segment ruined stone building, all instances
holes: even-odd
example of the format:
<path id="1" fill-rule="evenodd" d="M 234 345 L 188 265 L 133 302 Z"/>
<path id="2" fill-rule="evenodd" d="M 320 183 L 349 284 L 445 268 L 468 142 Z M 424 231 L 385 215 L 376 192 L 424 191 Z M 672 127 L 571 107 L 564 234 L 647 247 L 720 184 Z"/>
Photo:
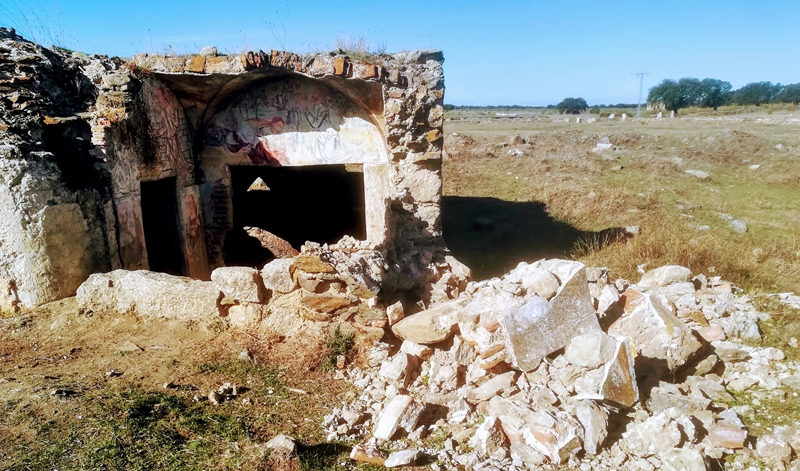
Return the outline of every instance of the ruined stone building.
<path id="1" fill-rule="evenodd" d="M 127 60 L 45 49 L 22 38 L 9 29 L 0 29 L 0 275 L 4 279 L 5 303 L 29 307 L 73 295 L 90 274 L 118 269 L 146 269 L 207 280 L 214 268 L 227 265 L 259 267 L 273 256 L 243 230 L 248 225 L 270 231 L 298 248 L 307 241 L 332 244 L 347 235 L 360 242 L 356 247 L 377 252 L 383 261 L 382 272 L 374 275 L 384 290 L 411 290 L 425 280 L 441 258 L 440 204 L 444 81 L 440 51 L 420 51 L 353 59 L 344 54 L 325 53 L 301 55 L 278 51 L 228 55 L 205 54 L 176 57 L 142 54 Z"/>

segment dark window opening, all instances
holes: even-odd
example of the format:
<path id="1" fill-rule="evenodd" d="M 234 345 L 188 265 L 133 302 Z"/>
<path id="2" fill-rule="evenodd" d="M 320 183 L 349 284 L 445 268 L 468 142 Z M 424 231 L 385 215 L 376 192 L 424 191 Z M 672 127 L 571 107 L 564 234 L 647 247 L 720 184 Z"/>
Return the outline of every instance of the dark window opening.
<path id="1" fill-rule="evenodd" d="M 180 225 L 176 177 L 153 181 L 141 182 L 141 200 L 143 228 L 150 270 L 174 275 L 187 276 L 183 247 L 183 237 Z"/>
<path id="2" fill-rule="evenodd" d="M 92 135 L 89 123 L 83 120 L 73 120 L 55 124 L 45 125 L 42 134 L 42 141 L 46 149 L 53 154 L 65 184 L 70 189 L 84 189 L 101 180 L 101 176 L 95 167 L 95 161 L 88 151 L 92 147 L 91 140 Z"/>
<path id="3" fill-rule="evenodd" d="M 346 234 L 361 240 L 366 239 L 366 231 L 363 175 L 360 165 L 320 165 L 322 166 L 281 167 L 231 166 L 233 205 L 233 229 L 228 232 L 225 241 L 225 264 L 231 266 L 250 266 L 259 268 L 272 259 L 272 254 L 255 239 L 247 235 L 243 228 L 247 226 L 259 227 L 284 239 L 297 249 L 307 241 L 322 243 L 335 243 Z"/>

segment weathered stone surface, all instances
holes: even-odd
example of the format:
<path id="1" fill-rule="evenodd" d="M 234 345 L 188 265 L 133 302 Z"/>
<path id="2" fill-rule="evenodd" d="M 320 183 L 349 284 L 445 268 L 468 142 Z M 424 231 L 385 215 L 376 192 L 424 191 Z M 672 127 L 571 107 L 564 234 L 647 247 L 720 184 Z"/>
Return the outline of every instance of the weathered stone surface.
<path id="1" fill-rule="evenodd" d="M 535 449 L 524 443 L 519 443 L 513 442 L 510 447 L 512 458 L 516 455 L 524 466 L 526 466 L 530 469 L 536 469 L 546 462 L 547 457 Z"/>
<path id="2" fill-rule="evenodd" d="M 269 309 L 266 305 L 251 303 L 240 303 L 242 304 L 229 306 L 227 318 L 230 325 L 241 329 L 254 328 L 269 314 Z"/>
<path id="3" fill-rule="evenodd" d="M 737 427 L 725 425 L 716 425 L 708 431 L 708 440 L 714 447 L 730 449 L 739 449 L 744 447 L 744 443 L 747 437 L 747 431 Z"/>
<path id="4" fill-rule="evenodd" d="M 392 331 L 401 339 L 424 345 L 433 344 L 446 340 L 454 333 L 457 327 L 457 319 L 458 311 L 465 303 L 461 300 L 454 300 L 424 311 L 408 316 L 392 326 Z"/>
<path id="5" fill-rule="evenodd" d="M 264 446 L 267 448 L 279 453 L 283 456 L 291 456 L 296 454 L 297 448 L 295 440 L 288 436 L 281 434 L 268 441 Z"/>
<path id="6" fill-rule="evenodd" d="M 703 455 L 698 451 L 693 449 L 679 448 L 674 448 L 661 453 L 658 457 L 661 461 L 664 470 L 669 471 L 705 471 L 707 468 Z"/>
<path id="7" fill-rule="evenodd" d="M 698 170 L 688 169 L 689 170 L 685 170 L 685 173 L 692 175 L 696 177 L 701 180 L 707 180 L 710 178 L 709 174 L 703 171 Z"/>
<path id="8" fill-rule="evenodd" d="M 477 388 L 473 389 L 468 392 L 467 399 L 471 402 L 476 403 L 488 400 L 497 395 L 512 388 L 515 382 L 516 377 L 516 373 L 512 371 L 494 377 L 489 380 Z"/>
<path id="9" fill-rule="evenodd" d="M 321 273 L 333 274 L 337 273 L 336 269 L 328 263 L 325 262 L 317 256 L 309 255 L 299 255 L 293 258 L 293 270 L 298 269 L 308 273 L 316 274 Z"/>
<path id="10" fill-rule="evenodd" d="M 386 461 L 385 455 L 375 447 L 371 447 L 360 444 L 356 444 L 352 449 L 349 458 L 355 461 L 383 466 Z"/>
<path id="11" fill-rule="evenodd" d="M 275 259 L 265 265 L 261 271 L 261 278 L 266 289 L 280 293 L 287 293 L 295 289 L 297 285 L 296 280 L 292 278 L 291 268 L 293 264 L 293 259 Z"/>
<path id="12" fill-rule="evenodd" d="M 394 325 L 400 321 L 405 317 L 402 302 L 399 301 L 386 308 L 386 312 L 388 319 L 390 325 Z"/>
<path id="13" fill-rule="evenodd" d="M 589 455 L 595 455 L 601 452 L 601 448 L 607 437 L 608 431 L 608 416 L 606 412 L 602 410 L 593 403 L 589 401 L 580 401 L 575 408 L 575 415 L 584 429 L 584 434 L 583 447 Z"/>
<path id="14" fill-rule="evenodd" d="M 675 420 L 680 415 L 673 408 L 653 416 L 641 423 L 629 426 L 627 431 L 623 435 L 624 440 L 620 443 L 624 449 L 635 456 L 644 457 L 656 455 L 679 446 L 682 441 L 682 434 Z"/>
<path id="15" fill-rule="evenodd" d="M 589 292 L 584 270 L 582 264 L 562 285 L 559 292 L 550 302 L 538 296 L 533 297 L 521 308 L 510 308 L 503 313 L 502 322 L 503 327 L 508 336 L 508 352 L 514 365 L 524 371 L 535 369 L 545 356 L 559 349 L 566 347 L 575 336 L 593 331 L 601 331 Z"/>
<path id="16" fill-rule="evenodd" d="M 788 426 L 776 426 L 774 429 L 773 434 L 778 438 L 785 441 L 794 449 L 795 453 L 800 453 L 800 425 L 796 424 Z"/>
<path id="17" fill-rule="evenodd" d="M 397 430 L 401 420 L 409 407 L 413 401 L 413 397 L 406 395 L 398 395 L 389 401 L 380 413 L 375 423 L 375 427 L 373 431 L 373 436 L 378 439 L 387 440 L 391 439 Z"/>
<path id="18" fill-rule="evenodd" d="M 779 470 L 785 470 L 793 451 L 787 442 L 773 435 L 765 435 L 757 439 L 756 446 L 756 451 L 764 463 Z"/>
<path id="19" fill-rule="evenodd" d="M 199 55 L 205 57 L 215 57 L 218 55 L 218 51 L 216 47 L 212 46 L 208 46 L 204 47 L 200 50 Z"/>
<path id="20" fill-rule="evenodd" d="M 91 275 L 78 289 L 77 300 L 82 309 L 115 314 L 131 314 L 145 318 L 195 319 L 210 318 L 220 315 L 217 303 L 221 293 L 212 282 L 205 282 L 188 278 L 146 271 L 115 270 L 109 273 Z"/>
<path id="21" fill-rule="evenodd" d="M 392 357 L 391 361 L 386 361 L 381 364 L 379 375 L 383 378 L 391 382 L 397 383 L 401 387 L 405 388 L 410 380 L 413 370 L 416 365 L 416 361 L 408 354 L 401 352 Z"/>
<path id="22" fill-rule="evenodd" d="M 218 290 L 222 292 L 227 298 L 244 302 L 259 303 L 264 301 L 263 291 L 263 285 L 260 274 L 257 269 L 246 267 L 221 267 L 214 270 L 211 275 L 211 278 Z"/>
<path id="23" fill-rule="evenodd" d="M 739 345 L 735 343 L 727 341 L 714 341 L 712 344 L 715 354 L 722 360 L 727 363 L 732 363 L 746 360 L 750 354 Z"/>
<path id="24" fill-rule="evenodd" d="M 629 407 L 633 406 L 639 399 L 639 393 L 634 368 L 634 360 L 627 340 L 617 341 L 616 350 L 613 357 L 605 366 L 601 391 L 603 399 L 611 401 L 622 406 Z"/>
<path id="25" fill-rule="evenodd" d="M 413 466 L 416 462 L 420 454 L 419 450 L 413 449 L 408 450 L 402 450 L 391 453 L 385 461 L 383 465 L 387 468 L 391 468 L 405 466 Z"/>
<path id="26" fill-rule="evenodd" d="M 689 360 L 703 346 L 694 337 L 689 327 L 673 313 L 667 299 L 661 295 L 647 294 L 630 287 L 624 294 L 625 298 L 624 314 L 608 328 L 608 333 L 614 336 L 627 338 L 638 354 L 636 368 L 637 374 L 644 375 L 663 374 L 664 370 L 675 371 Z"/>
<path id="27" fill-rule="evenodd" d="M 691 275 L 691 271 L 687 268 L 676 265 L 669 265 L 654 269 L 644 274 L 637 285 L 640 289 L 651 290 L 674 283 L 687 282 Z"/>
<path id="28" fill-rule="evenodd" d="M 547 270 L 536 264 L 528 264 L 522 261 L 517 267 L 504 276 L 504 279 L 514 283 L 520 284 L 525 290 L 528 295 L 535 295 L 543 298 L 549 300 L 557 293 L 559 287 L 559 283 L 555 276 Z"/>
<path id="29" fill-rule="evenodd" d="M 353 301 L 349 298 L 335 295 L 321 294 L 303 293 L 301 300 L 301 304 L 306 307 L 315 311 L 331 314 L 338 309 L 353 303 Z"/>
<path id="30" fill-rule="evenodd" d="M 480 455 L 500 460 L 506 457 L 507 452 L 505 448 L 507 444 L 507 440 L 496 417 L 488 416 L 478 428 L 469 443 Z"/>
<path id="31" fill-rule="evenodd" d="M 291 246 L 291 244 L 285 240 L 263 229 L 255 227 L 244 227 L 244 228 L 248 235 L 258 240 L 262 247 L 267 249 L 277 258 L 289 258 L 297 256 L 299 252 Z"/>
<path id="32" fill-rule="evenodd" d="M 564 357 L 572 364 L 591 369 L 597 368 L 611 360 L 616 350 L 617 342 L 614 338 L 603 332 L 598 330 L 579 335 L 573 338 L 567 346 L 565 350 Z"/>

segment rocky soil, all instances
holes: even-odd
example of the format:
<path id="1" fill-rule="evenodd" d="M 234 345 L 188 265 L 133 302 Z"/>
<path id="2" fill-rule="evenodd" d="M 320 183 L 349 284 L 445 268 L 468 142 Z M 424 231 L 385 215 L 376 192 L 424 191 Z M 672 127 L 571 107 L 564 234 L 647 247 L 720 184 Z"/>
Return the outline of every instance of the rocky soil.
<path id="1" fill-rule="evenodd" d="M 763 403 L 795 397 L 800 386 L 800 364 L 786 360 L 782 350 L 752 346 L 760 341 L 759 321 L 767 320 L 736 287 L 716 277 L 694 276 L 683 266 L 666 266 L 647 272 L 637 284 L 609 279 L 606 270 L 562 260 L 544 260 L 531 264 L 523 263 L 501 278 L 465 284 L 462 293 L 427 310 L 402 318 L 399 306 L 390 307 L 391 340 L 372 347 L 366 366 L 338 372 L 361 392 L 357 399 L 343 404 L 324 419 L 329 441 L 357 441 L 350 458 L 391 467 L 429 464 L 431 469 L 521 470 L 526 469 L 613 469 L 652 470 L 755 469 L 755 465 L 776 469 L 799 469 L 800 426 L 778 426 L 756 438 L 744 423 Z"/>

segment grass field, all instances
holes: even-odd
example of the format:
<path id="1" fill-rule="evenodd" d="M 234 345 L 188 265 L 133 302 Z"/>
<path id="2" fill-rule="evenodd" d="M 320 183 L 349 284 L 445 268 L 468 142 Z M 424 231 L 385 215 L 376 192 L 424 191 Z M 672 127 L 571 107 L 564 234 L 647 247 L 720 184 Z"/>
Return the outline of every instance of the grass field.
<path id="1" fill-rule="evenodd" d="M 448 158 L 444 165 L 445 208 L 471 206 L 471 213 L 444 213 L 445 235 L 449 245 L 483 276 L 501 274 L 519 261 L 530 257 L 572 255 L 592 265 L 607 265 L 615 275 L 637 281 L 639 265 L 653 268 L 665 264 L 680 264 L 708 275 L 719 275 L 748 290 L 779 291 L 800 291 L 800 165 L 800 120 L 787 110 L 777 112 L 713 117 L 689 114 L 676 119 L 600 120 L 590 123 L 563 122 L 563 116 L 535 115 L 513 119 L 500 119 L 474 112 L 456 111 L 446 124 L 446 147 Z M 623 244 L 607 244 L 599 231 L 613 227 L 639 225 L 642 233 Z M 471 230 L 464 217 L 495 219 L 498 230 L 484 232 Z M 616 148 L 596 153 L 591 151 L 602 137 L 607 137 Z M 730 219 L 745 221 L 748 231 L 742 234 L 732 231 Z M 710 176 L 704 180 L 685 172 L 699 169 Z M 483 213 L 476 207 L 488 205 Z M 508 155 L 519 150 L 523 155 Z M 465 204 L 468 198 L 477 204 Z"/>

